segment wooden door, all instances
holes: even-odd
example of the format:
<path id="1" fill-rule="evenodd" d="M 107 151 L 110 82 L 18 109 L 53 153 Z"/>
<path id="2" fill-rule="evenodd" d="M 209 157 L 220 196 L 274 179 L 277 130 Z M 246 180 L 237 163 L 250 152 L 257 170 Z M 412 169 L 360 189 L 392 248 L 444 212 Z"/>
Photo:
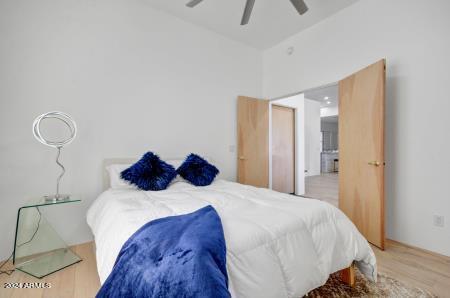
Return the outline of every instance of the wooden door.
<path id="1" fill-rule="evenodd" d="M 385 233 L 384 220 L 384 124 L 385 98 L 385 60 L 380 61 L 361 70 L 339 82 L 339 207 L 352 221 L 369 242 L 384 250 Z"/>
<path id="2" fill-rule="evenodd" d="M 237 129 L 238 143 L 238 182 L 244 184 L 267 188 L 269 185 L 269 111 L 269 101 L 246 97 L 238 97 Z"/>
<path id="3" fill-rule="evenodd" d="M 295 193 L 295 110 L 291 108 L 274 105 L 272 105 L 272 189 L 284 193 Z"/>

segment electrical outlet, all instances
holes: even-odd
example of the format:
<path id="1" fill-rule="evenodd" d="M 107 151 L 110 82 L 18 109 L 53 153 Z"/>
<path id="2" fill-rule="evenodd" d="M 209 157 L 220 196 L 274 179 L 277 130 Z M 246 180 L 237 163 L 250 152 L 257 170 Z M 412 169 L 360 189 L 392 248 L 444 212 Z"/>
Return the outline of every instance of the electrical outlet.
<path id="1" fill-rule="evenodd" d="M 444 227 L 444 216 L 434 215 L 433 218 L 433 222 L 434 226 L 440 227 Z"/>

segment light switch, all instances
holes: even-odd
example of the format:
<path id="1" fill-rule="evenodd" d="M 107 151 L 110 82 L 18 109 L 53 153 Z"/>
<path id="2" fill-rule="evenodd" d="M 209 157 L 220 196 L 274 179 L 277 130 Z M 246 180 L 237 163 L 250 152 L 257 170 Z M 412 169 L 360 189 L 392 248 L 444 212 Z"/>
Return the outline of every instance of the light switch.
<path id="1" fill-rule="evenodd" d="M 440 227 L 444 227 L 444 218 L 443 216 L 435 215 L 433 217 L 433 222 L 434 226 Z"/>

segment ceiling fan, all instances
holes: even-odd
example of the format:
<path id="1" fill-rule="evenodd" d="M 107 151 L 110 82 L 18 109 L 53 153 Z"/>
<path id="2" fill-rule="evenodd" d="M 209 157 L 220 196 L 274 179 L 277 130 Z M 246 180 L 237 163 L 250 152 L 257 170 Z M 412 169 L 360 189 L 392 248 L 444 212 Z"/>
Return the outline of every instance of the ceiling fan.
<path id="1" fill-rule="evenodd" d="M 245 25 L 249 22 L 252 11 L 255 1 L 256 0 L 247 0 L 243 15 L 241 22 L 241 25 Z M 290 1 L 293 5 L 299 14 L 302 15 L 308 11 L 308 8 L 306 4 L 303 0 L 290 0 Z M 185 5 L 188 7 L 192 8 L 194 7 L 203 1 L 204 0 L 191 0 Z"/>

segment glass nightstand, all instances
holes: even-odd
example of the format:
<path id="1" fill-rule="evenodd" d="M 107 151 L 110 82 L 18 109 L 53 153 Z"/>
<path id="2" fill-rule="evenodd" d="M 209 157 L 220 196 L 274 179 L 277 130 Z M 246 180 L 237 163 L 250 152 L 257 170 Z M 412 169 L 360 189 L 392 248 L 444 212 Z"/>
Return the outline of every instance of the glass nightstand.
<path id="1" fill-rule="evenodd" d="M 81 200 L 71 197 L 65 200 L 53 201 L 48 201 L 43 197 L 30 200 L 27 204 L 18 209 L 14 248 L 13 261 L 16 269 L 24 272 L 38 278 L 41 278 L 76 263 L 80 262 L 81 258 L 72 251 L 56 232 L 41 212 L 40 208 L 49 207 L 56 205 L 80 202 Z"/>

